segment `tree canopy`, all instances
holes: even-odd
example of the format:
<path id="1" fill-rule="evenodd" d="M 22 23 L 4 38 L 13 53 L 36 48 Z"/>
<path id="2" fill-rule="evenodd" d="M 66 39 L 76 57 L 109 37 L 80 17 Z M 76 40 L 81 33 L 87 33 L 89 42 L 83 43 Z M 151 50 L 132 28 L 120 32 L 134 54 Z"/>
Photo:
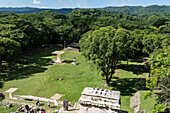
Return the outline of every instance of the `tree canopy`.
<path id="1" fill-rule="evenodd" d="M 106 83 L 108 86 L 110 82 L 117 66 L 119 60 L 121 60 L 126 54 L 125 50 L 126 51 L 131 51 L 126 49 L 130 48 L 130 46 L 125 44 L 130 43 L 131 43 L 130 38 L 130 33 L 129 31 L 122 28 L 118 29 L 114 29 L 116 28 L 109 26 L 107 27 L 103 27 L 98 30 L 87 32 L 89 33 L 84 34 L 82 38 L 80 40 L 79 44 L 84 56 L 89 60 L 93 61 L 97 66 L 98 71 L 100 71 L 102 76 L 104 76 L 106 79 Z"/>

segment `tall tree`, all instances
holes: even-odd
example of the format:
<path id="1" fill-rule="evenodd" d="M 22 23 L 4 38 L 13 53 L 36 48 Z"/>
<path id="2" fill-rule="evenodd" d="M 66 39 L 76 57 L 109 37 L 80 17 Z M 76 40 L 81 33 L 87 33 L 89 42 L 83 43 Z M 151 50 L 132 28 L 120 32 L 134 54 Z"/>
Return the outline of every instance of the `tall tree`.
<path id="1" fill-rule="evenodd" d="M 73 35 L 73 31 L 72 33 L 73 29 L 73 27 L 65 24 L 66 25 L 61 25 L 58 27 L 56 29 L 57 32 L 60 36 L 61 44 L 62 42 L 64 49 L 66 44 L 66 43 L 70 43 L 72 39 Z"/>
<path id="2" fill-rule="evenodd" d="M 155 55 L 151 54 L 151 64 L 150 62 L 151 68 L 151 77 L 147 79 L 147 87 L 151 89 L 152 92 L 154 88 L 161 88 L 160 93 L 156 93 L 157 98 L 157 102 L 153 111 L 154 113 L 163 112 L 164 112 L 165 109 L 169 107 L 170 103 L 169 96 L 170 98 L 170 83 L 169 85 L 170 79 L 170 47 L 169 45 L 168 47 L 161 49 L 156 50 L 154 54 Z"/>
<path id="3" fill-rule="evenodd" d="M 125 58 L 127 62 L 127 69 L 128 67 L 128 61 L 129 57 L 135 54 L 135 51 L 139 50 L 138 49 L 138 44 L 137 46 L 138 42 L 137 39 L 140 39 L 133 36 L 130 30 L 127 30 L 123 28 L 119 28 L 121 29 L 118 29 L 115 35 L 116 38 L 118 42 L 116 42 L 120 44 L 118 44 L 118 48 L 122 48 L 122 50 L 120 51 L 124 52 L 120 54 L 124 55 L 123 54 L 125 55 Z"/>
<path id="4" fill-rule="evenodd" d="M 81 50 L 84 56 L 89 60 L 93 61 L 97 66 L 98 71 L 100 71 L 103 77 L 104 75 L 106 80 L 106 85 L 108 86 L 111 80 L 114 73 L 119 60 L 121 59 L 123 52 L 123 48 L 119 46 L 118 45 L 124 41 L 118 41 L 119 39 L 119 37 L 114 35 L 117 33 L 116 29 L 110 26 L 107 27 L 103 27 L 98 30 L 92 31 L 89 32 L 84 35 L 83 36 L 80 40 L 79 43 Z"/>
<path id="5" fill-rule="evenodd" d="M 152 32 L 153 33 L 147 34 L 149 35 L 144 35 L 142 42 L 143 40 L 144 49 L 143 47 L 143 52 L 149 54 L 153 53 L 154 51 L 155 50 L 160 47 L 161 41 L 161 36 L 160 35 L 156 35 L 156 34 Z"/>
<path id="6" fill-rule="evenodd" d="M 19 54 L 20 50 L 20 43 L 8 38 L 6 38 L 0 37 L 0 68 L 2 68 L 2 61 L 4 61 L 4 60 L 10 63 L 11 62 L 13 62 Z"/>

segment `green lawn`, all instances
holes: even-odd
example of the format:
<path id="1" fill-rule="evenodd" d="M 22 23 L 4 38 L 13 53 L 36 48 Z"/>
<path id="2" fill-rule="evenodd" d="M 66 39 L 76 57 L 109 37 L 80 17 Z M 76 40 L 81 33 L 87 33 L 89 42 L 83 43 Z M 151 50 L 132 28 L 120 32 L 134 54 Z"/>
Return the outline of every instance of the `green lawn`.
<path id="1" fill-rule="evenodd" d="M 30 95 L 49 98 L 56 93 L 62 94 L 66 95 L 59 100 L 69 100 L 73 104 L 79 100 L 81 93 L 85 87 L 97 87 L 102 88 L 100 87 L 106 88 L 104 87 L 105 81 L 101 81 L 102 77 L 98 74 L 96 70 L 92 64 L 87 62 L 84 57 L 80 53 L 76 52 L 66 52 L 62 55 L 62 59 L 67 60 L 68 63 L 64 64 L 50 65 L 46 65 L 46 63 L 53 59 L 57 57 L 50 53 L 56 49 L 51 49 L 51 50 L 35 53 L 34 52 L 29 55 L 25 56 L 20 62 L 20 68 L 16 70 L 9 72 L 8 76 L 2 76 L 0 83 L 0 87 L 1 87 L 0 91 L 3 92 L 11 87 L 20 89 L 14 94 L 21 95 Z M 146 90 L 145 86 L 144 71 L 143 65 L 141 62 L 139 67 L 141 70 L 137 69 L 137 62 L 131 61 L 133 62 L 129 62 L 129 67 L 127 70 L 125 67 L 126 62 L 122 62 L 122 64 L 118 66 L 118 75 L 114 77 L 111 83 L 111 86 L 106 89 L 117 90 L 121 92 L 121 109 L 133 113 L 133 109 L 130 108 L 130 97 L 138 90 Z M 72 66 L 71 63 L 74 57 L 76 57 L 76 60 L 79 64 L 76 66 Z M 137 71 L 140 71 L 143 78 L 138 79 Z M 154 107 L 150 106 L 146 110 L 150 111 Z M 64 81 L 59 81 L 56 79 L 62 77 Z"/>
<path id="2" fill-rule="evenodd" d="M 141 97 L 140 96 L 141 104 L 140 109 L 143 110 L 147 111 L 147 113 L 151 113 L 154 107 L 154 105 L 156 102 L 156 97 L 153 97 L 146 99 L 143 98 L 145 94 L 147 91 L 140 91 Z"/>
<path id="3" fill-rule="evenodd" d="M 9 108 L 5 108 L 1 107 L 4 105 L 1 103 L 0 104 L 0 113 L 7 113 L 14 112 L 18 109 L 17 108 L 21 107 L 18 105 L 13 105 L 13 107 Z"/>

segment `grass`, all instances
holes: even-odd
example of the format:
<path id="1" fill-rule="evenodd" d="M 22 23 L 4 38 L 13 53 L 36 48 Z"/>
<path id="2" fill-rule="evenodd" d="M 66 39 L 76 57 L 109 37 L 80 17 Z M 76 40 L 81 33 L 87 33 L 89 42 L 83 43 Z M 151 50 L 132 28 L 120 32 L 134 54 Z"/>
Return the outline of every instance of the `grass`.
<path id="1" fill-rule="evenodd" d="M 62 98 L 62 100 L 67 99 L 73 103 L 77 101 L 78 101 L 79 98 L 84 87 L 97 87 L 101 85 L 102 83 L 99 76 L 96 73 L 96 71 L 90 71 L 88 63 L 83 59 L 85 58 L 79 54 L 81 53 L 73 52 L 66 52 L 66 55 L 62 55 L 63 59 L 72 60 L 74 56 L 77 57 L 77 62 L 80 64 L 77 66 L 72 66 L 69 62 L 68 64 L 60 65 L 61 64 L 56 65 L 42 66 L 41 68 L 45 69 L 42 72 L 37 69 L 36 66 L 27 70 L 29 72 L 23 72 L 25 73 L 29 73 L 26 78 L 9 81 L 4 84 L 3 89 L 4 90 L 6 90 L 12 87 L 16 87 L 20 89 L 14 94 L 21 95 L 34 95 L 36 96 L 49 98 L 55 94 L 55 93 L 64 94 L 66 95 Z M 64 81 L 58 81 L 57 78 L 61 78 L 62 76 L 63 80 Z M 52 56 L 47 56 L 42 58 L 48 59 Z M 33 74 L 29 74 L 30 70 Z M 55 56 L 51 58 L 55 58 L 57 56 Z"/>
<path id="2" fill-rule="evenodd" d="M 28 101 L 20 100 L 14 100 L 7 98 L 2 101 L 7 102 L 12 102 L 19 103 L 23 105 L 27 105 L 36 106 L 36 101 L 34 100 L 26 100 Z M 45 109 L 46 110 L 55 110 L 61 108 L 58 106 L 56 106 L 52 103 L 50 103 L 50 106 L 52 107 L 49 108 L 47 103 L 46 103 L 42 101 L 41 100 L 39 106 Z M 16 111 L 18 107 L 21 107 L 19 105 L 15 105 L 14 103 L 14 111 Z M 1 112 L 0 111 L 0 113 L 1 113 Z"/>
<path id="3" fill-rule="evenodd" d="M 13 107 L 9 108 L 5 108 L 1 107 L 4 105 L 1 103 L 0 104 L 0 113 L 8 113 L 16 111 L 18 107 L 21 107 L 18 105 L 13 105 Z"/>
<path id="4" fill-rule="evenodd" d="M 1 76 L 0 83 L 0 91 L 3 92 L 11 87 L 20 89 L 14 94 L 21 95 L 30 95 L 48 98 L 52 97 L 56 93 L 62 94 L 66 95 L 59 100 L 69 100 L 73 104 L 79 100 L 81 93 L 85 87 L 101 87 L 105 88 L 105 81 L 100 80 L 103 78 L 97 73 L 95 68 L 90 65 L 92 64 L 85 60 L 81 53 L 75 52 L 71 52 L 67 51 L 62 55 L 62 59 L 67 61 L 68 63 L 64 64 L 50 65 L 45 64 L 54 59 L 56 59 L 56 55 L 51 55 L 51 52 L 56 49 L 51 49 L 49 50 L 36 53 L 32 52 L 32 53 L 25 56 L 23 58 L 19 63 L 20 63 L 19 69 L 15 70 L 9 72 L 8 76 Z M 106 88 L 108 89 L 121 91 L 121 109 L 133 113 L 133 109 L 130 108 L 130 98 L 136 91 L 141 90 L 147 90 L 145 86 L 145 70 L 143 65 L 141 62 L 139 68 L 136 68 L 138 63 L 134 62 L 129 62 L 129 67 L 127 70 L 125 67 L 126 62 L 122 60 L 122 63 L 118 67 L 118 75 L 113 78 L 111 83 L 111 87 Z M 76 57 L 77 66 L 72 66 L 71 63 L 74 57 Z M 138 79 L 137 71 L 141 71 L 142 78 Z M 63 81 L 58 81 L 57 78 L 63 78 Z M 153 108 L 148 107 L 148 111 Z"/>
<path id="5" fill-rule="evenodd" d="M 156 97 L 153 97 L 146 99 L 143 98 L 145 94 L 147 91 L 140 91 L 140 93 L 141 97 L 140 95 L 141 104 L 140 109 L 143 110 L 147 111 L 147 113 L 151 113 L 154 107 L 154 105 L 156 102 Z"/>

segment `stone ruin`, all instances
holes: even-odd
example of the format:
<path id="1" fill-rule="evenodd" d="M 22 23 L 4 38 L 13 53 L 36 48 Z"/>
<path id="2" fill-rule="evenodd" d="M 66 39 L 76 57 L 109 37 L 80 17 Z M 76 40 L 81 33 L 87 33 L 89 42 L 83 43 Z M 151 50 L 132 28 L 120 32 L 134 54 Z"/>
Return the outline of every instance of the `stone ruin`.
<path id="1" fill-rule="evenodd" d="M 81 48 L 77 45 L 79 44 L 75 42 L 71 42 L 73 43 L 69 44 L 67 48 L 64 48 L 64 51 L 71 51 L 80 52 L 79 48 L 80 49 Z"/>
<path id="2" fill-rule="evenodd" d="M 77 65 L 76 61 L 76 57 L 73 57 L 73 60 L 72 65 Z"/>
<path id="3" fill-rule="evenodd" d="M 63 51 L 55 51 L 51 53 L 53 54 L 57 54 L 57 59 L 54 60 L 55 63 L 62 63 L 63 62 L 61 58 L 61 55 L 65 52 Z"/>
<path id="4" fill-rule="evenodd" d="M 85 88 L 81 94 L 81 96 L 78 103 L 79 109 L 79 113 L 118 113 L 120 109 L 120 92 L 118 91 L 109 90 L 96 88 L 86 87 Z"/>
<path id="5" fill-rule="evenodd" d="M 141 110 L 140 109 L 140 95 L 139 90 L 138 93 L 137 91 L 133 97 L 131 97 L 130 102 L 130 108 L 134 108 L 134 113 L 145 113 L 145 111 Z"/>

